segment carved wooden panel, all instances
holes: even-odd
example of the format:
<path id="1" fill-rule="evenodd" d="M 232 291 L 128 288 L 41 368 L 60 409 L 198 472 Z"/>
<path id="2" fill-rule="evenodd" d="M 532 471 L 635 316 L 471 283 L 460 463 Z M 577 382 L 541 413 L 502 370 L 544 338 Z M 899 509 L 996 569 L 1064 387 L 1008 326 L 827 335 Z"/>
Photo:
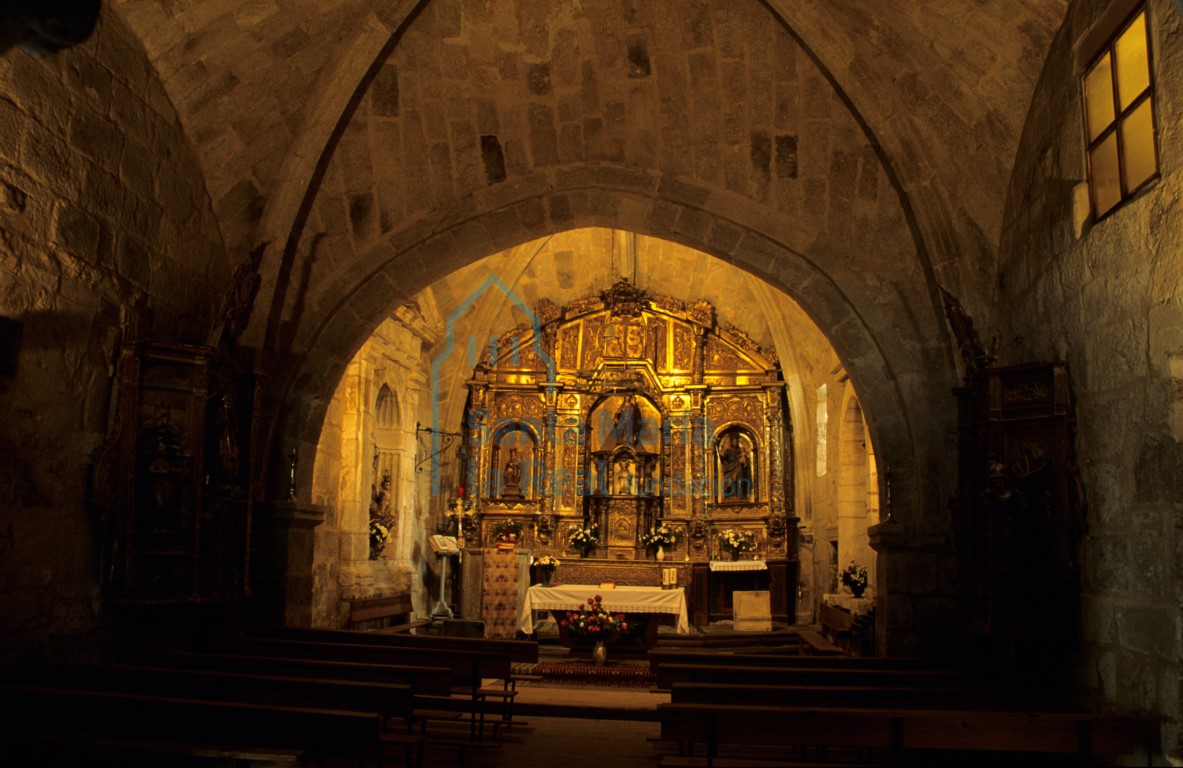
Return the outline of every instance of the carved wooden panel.
<path id="1" fill-rule="evenodd" d="M 570 371 L 579 367 L 579 348 L 582 325 L 581 320 L 563 328 L 560 333 L 559 340 L 559 367 L 563 370 Z"/>
<path id="2" fill-rule="evenodd" d="M 970 628 L 990 637 L 1024 637 L 1024 653 L 1068 647 L 1076 632 L 1079 603 L 1080 544 L 1086 517 L 1074 464 L 1072 410 L 1066 365 L 1059 362 L 984 369 L 958 392 L 960 405 L 959 488 L 955 506 L 955 528 L 962 573 L 962 595 Z"/>
<path id="3" fill-rule="evenodd" d="M 244 412 L 251 393 L 242 391 L 231 371 L 219 369 L 214 349 L 167 344 L 132 344 L 122 351 L 119 363 L 118 427 L 104 448 L 95 472 L 95 500 L 106 509 L 110 523 L 105 584 L 113 597 L 127 602 L 169 602 L 241 597 L 249 593 L 250 478 L 247 458 L 249 414 Z"/>
<path id="4" fill-rule="evenodd" d="M 689 326 L 676 322 L 673 327 L 673 346 L 672 367 L 675 372 L 683 372 L 688 373 L 693 370 L 694 331 Z"/>
<path id="5" fill-rule="evenodd" d="M 715 396 L 708 399 L 706 408 L 709 421 L 716 428 L 725 424 L 737 422 L 747 425 L 758 436 L 764 435 L 765 411 L 765 405 L 763 399 L 758 396 Z"/>

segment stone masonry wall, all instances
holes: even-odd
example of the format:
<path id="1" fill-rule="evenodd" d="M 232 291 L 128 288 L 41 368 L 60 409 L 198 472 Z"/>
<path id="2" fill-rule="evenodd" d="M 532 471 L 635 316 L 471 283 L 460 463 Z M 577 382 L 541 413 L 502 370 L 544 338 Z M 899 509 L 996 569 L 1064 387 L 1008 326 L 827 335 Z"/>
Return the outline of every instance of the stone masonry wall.
<path id="1" fill-rule="evenodd" d="M 5 358 L 0 364 L 0 528 L 0 659 L 12 649 L 70 648 L 73 639 L 84 643 L 100 624 L 99 577 L 103 564 L 95 539 L 99 521 L 87 503 L 91 457 L 107 433 L 114 359 L 122 314 L 139 315 L 143 332 L 185 342 L 205 342 L 229 270 L 200 176 L 171 107 L 136 41 L 117 19 L 106 12 L 93 36 L 81 46 L 41 59 L 17 47 L 0 55 L 0 322 Z M 42 642 L 57 635 L 59 644 Z"/>
<path id="2" fill-rule="evenodd" d="M 1162 177 L 1136 199 L 1099 222 L 1087 221 L 1079 78 L 1071 48 L 1108 4 L 1100 2 L 1075 2 L 1057 41 L 1036 95 L 1014 178 L 1003 248 L 1002 299 L 1011 317 L 1003 333 L 1005 362 L 1056 359 L 1067 360 L 1076 398 L 1078 460 L 1089 498 L 1088 531 L 1083 550 L 1084 639 L 1087 652 L 1080 680 L 1103 701 L 1120 709 L 1160 713 L 1167 717 L 1164 743 L 1171 747 L 1179 737 L 1183 537 L 1183 164 L 1183 80 L 1177 75 L 1183 62 L 1183 26 L 1177 8 L 1165 0 L 1149 2 Z"/>

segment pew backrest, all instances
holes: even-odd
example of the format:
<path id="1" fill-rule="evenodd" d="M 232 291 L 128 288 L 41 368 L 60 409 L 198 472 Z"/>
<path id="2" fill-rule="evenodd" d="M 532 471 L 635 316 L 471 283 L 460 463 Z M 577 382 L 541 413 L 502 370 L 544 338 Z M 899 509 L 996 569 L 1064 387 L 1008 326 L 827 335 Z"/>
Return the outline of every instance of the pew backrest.
<path id="1" fill-rule="evenodd" d="M 305 677 L 411 685 L 416 696 L 448 696 L 452 689 L 452 673 L 449 668 L 411 665 L 377 664 L 228 653 L 141 649 L 125 660 L 130 663 L 147 666 L 212 670 L 278 676 Z"/>

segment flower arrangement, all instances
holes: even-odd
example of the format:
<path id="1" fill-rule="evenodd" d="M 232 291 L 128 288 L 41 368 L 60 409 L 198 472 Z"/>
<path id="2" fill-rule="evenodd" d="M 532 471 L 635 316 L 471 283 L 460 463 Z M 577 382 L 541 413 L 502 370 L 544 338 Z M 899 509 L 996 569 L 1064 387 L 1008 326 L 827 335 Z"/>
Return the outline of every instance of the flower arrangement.
<path id="1" fill-rule="evenodd" d="M 677 542 L 677 532 L 666 524 L 662 524 L 656 528 L 652 529 L 647 533 L 642 535 L 640 539 L 642 545 L 649 547 L 671 547 Z"/>
<path id="2" fill-rule="evenodd" d="M 370 519 L 369 524 L 369 539 L 371 559 L 377 559 L 379 554 L 385 545 L 389 537 L 389 528 L 377 519 Z"/>
<path id="3" fill-rule="evenodd" d="M 587 527 L 574 527 L 569 530 L 567 537 L 569 543 L 572 547 L 585 552 L 595 546 L 598 541 L 598 527 L 595 523 Z"/>
<path id="4" fill-rule="evenodd" d="M 755 537 L 751 532 L 730 528 L 719 534 L 719 540 L 720 548 L 734 557 L 751 550 L 755 548 Z"/>
<path id="5" fill-rule="evenodd" d="M 494 540 L 497 545 L 515 545 L 518 541 L 522 532 L 522 525 L 515 520 L 509 520 L 497 524 L 493 529 L 493 534 Z"/>
<path id="6" fill-rule="evenodd" d="M 558 559 L 550 555 L 543 555 L 533 559 L 532 565 L 538 568 L 539 582 L 544 586 L 550 586 L 553 575 L 561 563 Z"/>
<path id="7" fill-rule="evenodd" d="M 850 589 L 853 595 L 860 596 L 868 585 L 869 579 L 867 569 L 852 560 L 848 566 L 841 572 L 841 580 L 842 584 Z"/>
<path id="8" fill-rule="evenodd" d="M 552 573 L 561 565 L 561 561 L 554 557 L 549 555 L 544 555 L 533 560 L 533 565 L 537 566 L 541 571 Z"/>
<path id="9" fill-rule="evenodd" d="M 623 613 L 613 614 L 603 608 L 601 594 L 587 599 L 587 606 L 577 611 L 567 611 L 565 617 L 560 620 L 560 626 L 565 627 L 569 637 L 585 638 L 598 641 L 614 640 L 630 631 L 630 627 Z"/>

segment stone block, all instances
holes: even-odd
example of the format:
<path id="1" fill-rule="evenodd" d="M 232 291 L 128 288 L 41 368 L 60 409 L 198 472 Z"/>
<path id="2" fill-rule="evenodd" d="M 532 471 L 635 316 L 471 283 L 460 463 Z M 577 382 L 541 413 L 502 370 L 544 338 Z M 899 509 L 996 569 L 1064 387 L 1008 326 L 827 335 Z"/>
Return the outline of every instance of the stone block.
<path id="1" fill-rule="evenodd" d="M 527 111 L 529 130 L 531 155 L 534 167 L 548 166 L 558 164 L 558 144 L 555 126 L 555 118 L 553 110 L 548 106 L 536 104 L 531 104 Z"/>
<path id="2" fill-rule="evenodd" d="M 1135 465 L 1135 498 L 1138 503 L 1183 503 L 1183 448 L 1178 441 L 1168 435 L 1147 435 L 1143 434 L 1138 450 L 1138 455 Z"/>
<path id="3" fill-rule="evenodd" d="M 25 117 L 23 113 L 14 102 L 6 98 L 0 98 L 0 157 L 6 157 L 11 160 L 16 161 L 21 136 L 24 129 Z"/>
<path id="4" fill-rule="evenodd" d="M 69 202 L 59 202 L 55 209 L 53 233 L 54 246 L 88 263 L 96 263 L 101 239 L 101 225 L 92 215 Z"/>
<path id="5" fill-rule="evenodd" d="M 1128 543 L 1124 537 L 1116 536 L 1095 536 L 1090 540 L 1086 549 L 1086 571 L 1089 581 L 1094 588 L 1124 591 L 1129 588 L 1129 554 Z"/>
<path id="6" fill-rule="evenodd" d="M 733 630 L 738 631 L 769 632 L 772 628 L 770 605 L 770 593 L 766 591 L 737 591 L 732 594 L 733 602 Z"/>
<path id="7" fill-rule="evenodd" d="M 388 63 L 382 66 L 376 74 L 369 88 L 373 111 L 376 115 L 396 118 L 399 114 L 399 89 L 398 70 L 396 64 Z"/>

